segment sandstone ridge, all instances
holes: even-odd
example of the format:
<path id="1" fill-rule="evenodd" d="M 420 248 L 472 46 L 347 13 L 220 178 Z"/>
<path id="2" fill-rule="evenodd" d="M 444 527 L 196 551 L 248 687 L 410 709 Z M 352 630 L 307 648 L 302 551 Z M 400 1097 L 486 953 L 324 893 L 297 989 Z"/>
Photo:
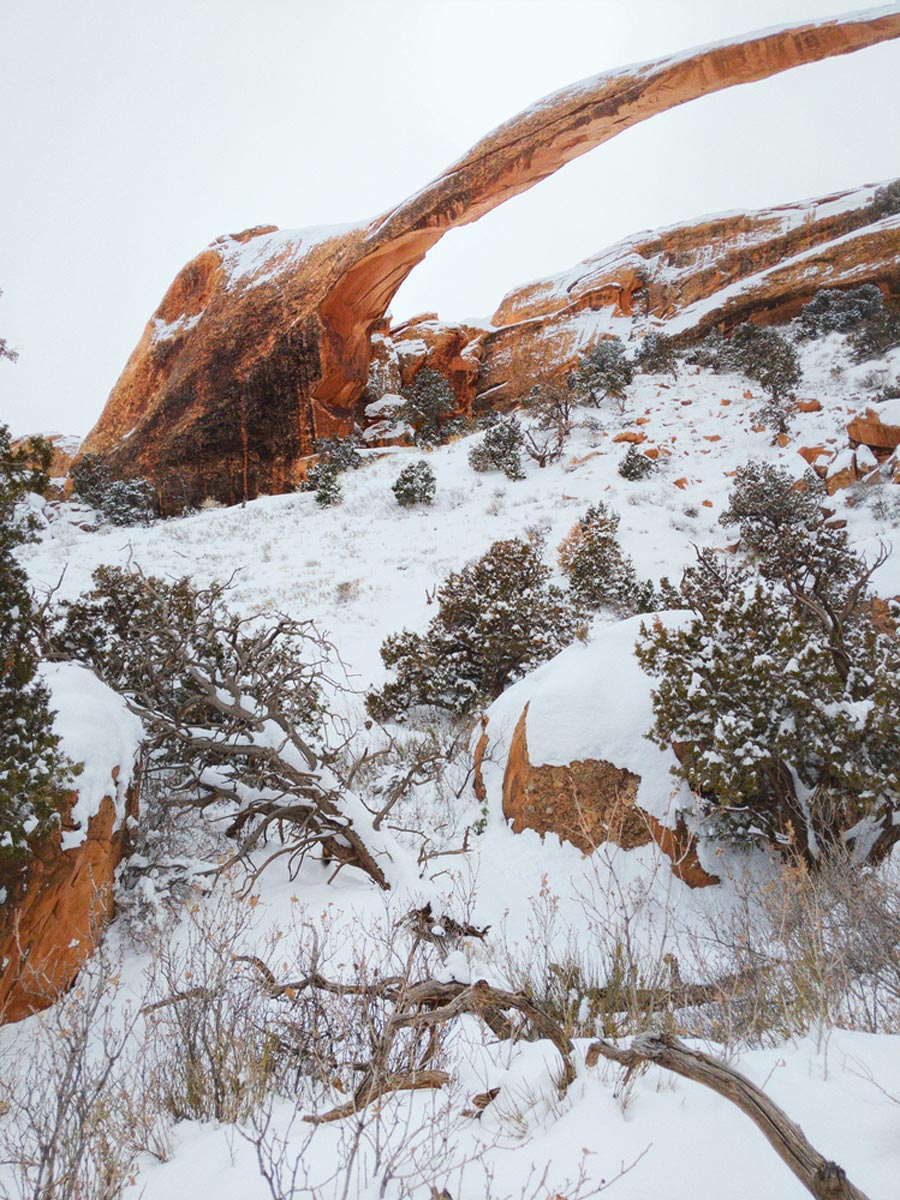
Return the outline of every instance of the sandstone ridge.
<path id="1" fill-rule="evenodd" d="M 900 8 L 894 5 L 854 16 L 771 31 L 597 76 L 557 92 L 505 123 L 408 200 L 366 225 L 283 232 L 262 226 L 216 241 L 179 273 L 144 332 L 83 451 L 102 454 L 119 475 L 146 475 L 157 486 L 164 512 L 211 496 L 228 503 L 290 486 L 315 437 L 350 430 L 367 381 L 373 334 L 381 328 L 389 302 L 407 275 L 447 230 L 473 221 L 629 127 L 691 99 L 900 36 Z"/>

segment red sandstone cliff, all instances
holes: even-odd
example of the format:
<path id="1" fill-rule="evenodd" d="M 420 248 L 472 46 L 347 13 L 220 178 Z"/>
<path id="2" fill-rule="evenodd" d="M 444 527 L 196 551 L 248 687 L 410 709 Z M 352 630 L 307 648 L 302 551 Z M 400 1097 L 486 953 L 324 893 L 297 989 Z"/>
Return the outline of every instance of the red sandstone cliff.
<path id="1" fill-rule="evenodd" d="M 218 240 L 181 271 L 146 329 L 83 450 L 103 454 L 118 474 L 145 474 L 158 486 L 164 511 L 210 496 L 229 502 L 284 487 L 296 474 L 298 459 L 310 451 L 313 437 L 349 428 L 368 376 L 372 337 L 400 283 L 448 229 L 471 222 L 634 124 L 700 96 L 900 36 L 900 8 L 892 8 L 753 36 L 598 76 L 549 96 L 494 131 L 417 194 L 368 224 L 349 228 L 279 232 L 268 226 Z"/>

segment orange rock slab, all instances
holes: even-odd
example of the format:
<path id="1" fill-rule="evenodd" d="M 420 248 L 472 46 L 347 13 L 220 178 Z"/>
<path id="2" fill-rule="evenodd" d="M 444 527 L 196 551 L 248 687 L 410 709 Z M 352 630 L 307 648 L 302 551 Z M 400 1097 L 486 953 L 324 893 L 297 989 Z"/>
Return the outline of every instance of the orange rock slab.
<path id="1" fill-rule="evenodd" d="M 67 850 L 61 849 L 62 831 L 57 831 L 36 847 L 24 881 L 0 911 L 0 1024 L 19 1020 L 48 1007 L 69 987 L 98 944 L 101 933 L 114 913 L 114 874 L 127 849 L 129 818 L 137 814 L 137 788 L 134 784 L 126 793 L 126 819 L 116 826 L 116 804 L 106 796 L 90 821 L 81 845 Z M 70 811 L 78 795 L 71 795 L 63 809 Z"/>
<path id="2" fill-rule="evenodd" d="M 503 813 L 516 833 L 529 828 L 542 835 L 552 833 L 588 854 L 609 840 L 626 850 L 654 843 L 669 857 L 673 874 L 692 888 L 708 886 L 720 882 L 702 868 L 691 838 L 681 821 L 675 829 L 668 828 L 635 804 L 640 777 L 609 762 L 590 759 L 561 766 L 533 766 L 529 760 L 526 728 L 528 708 L 527 704 L 514 730 L 503 779 Z"/>

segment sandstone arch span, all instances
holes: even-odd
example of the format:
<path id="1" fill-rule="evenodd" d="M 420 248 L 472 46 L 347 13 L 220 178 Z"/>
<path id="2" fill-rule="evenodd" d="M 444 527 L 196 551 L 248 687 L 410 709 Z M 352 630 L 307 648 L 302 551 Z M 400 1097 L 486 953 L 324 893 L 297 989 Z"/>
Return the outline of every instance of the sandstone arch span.
<path id="1" fill-rule="evenodd" d="M 269 227 L 219 239 L 181 271 L 145 330 L 83 450 L 102 454 L 118 474 L 144 474 L 157 484 L 166 511 L 211 496 L 229 503 L 287 485 L 315 436 L 347 430 L 366 380 L 373 336 L 400 284 L 446 231 L 471 222 L 555 172 L 560 167 L 643 120 L 697 97 L 900 37 L 900 4 L 852 15 L 753 35 L 599 75 L 546 97 L 495 130 L 412 197 L 367 224 L 340 229 L 281 232 Z"/>

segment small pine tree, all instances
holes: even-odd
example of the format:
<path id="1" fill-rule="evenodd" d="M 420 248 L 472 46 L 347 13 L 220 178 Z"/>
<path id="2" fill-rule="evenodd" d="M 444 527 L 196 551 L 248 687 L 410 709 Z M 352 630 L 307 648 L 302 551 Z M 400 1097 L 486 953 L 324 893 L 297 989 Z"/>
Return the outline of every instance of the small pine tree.
<path id="1" fill-rule="evenodd" d="M 487 428 L 482 443 L 469 451 L 468 460 L 470 467 L 477 472 L 500 470 L 511 480 L 520 480 L 525 477 L 522 465 L 521 454 L 524 443 L 524 437 L 520 422 L 515 416 L 495 419 Z"/>
<path id="2" fill-rule="evenodd" d="M 676 379 L 678 358 L 674 343 L 670 337 L 657 331 L 651 331 L 644 338 L 639 347 L 635 357 L 636 365 L 640 371 L 653 374 L 670 374 Z"/>
<path id="3" fill-rule="evenodd" d="M 367 709 L 375 720 L 401 719 L 414 706 L 434 706 L 462 715 L 497 697 L 509 684 L 554 655 L 574 638 L 579 616 L 561 589 L 549 584 L 549 569 L 541 560 L 538 547 L 519 539 L 495 542 L 481 558 L 450 574 L 437 591 L 438 612 L 422 635 L 406 630 L 387 638 L 381 647 L 382 662 L 396 673 L 393 680 L 367 696 Z"/>
<path id="4" fill-rule="evenodd" d="M 874 220 L 900 213 L 900 180 L 896 180 L 877 189 L 869 206 L 869 213 Z"/>
<path id="5" fill-rule="evenodd" d="M 392 490 L 399 504 L 404 507 L 410 507 L 417 504 L 430 505 L 433 501 L 436 489 L 436 482 L 433 470 L 424 459 L 406 465 L 392 486 Z"/>
<path id="6" fill-rule="evenodd" d="M 589 508 L 572 529 L 557 549 L 560 567 L 567 579 L 573 602 L 581 608 L 592 610 L 611 608 L 622 616 L 637 611 L 639 584 L 633 564 L 620 548 L 617 538 L 620 517 L 601 501 Z"/>
<path id="7" fill-rule="evenodd" d="M 746 321 L 735 329 L 730 342 L 728 356 L 736 369 L 762 386 L 774 401 L 784 401 L 799 383 L 802 375 L 798 354 L 789 341 L 775 330 Z"/>
<path id="8" fill-rule="evenodd" d="M 155 489 L 146 479 L 139 477 L 126 480 L 115 480 L 108 465 L 97 454 L 86 454 L 77 461 L 71 472 L 75 492 L 85 502 L 101 514 L 110 524 L 121 526 L 152 523 L 156 519 L 157 501 Z"/>
<path id="9" fill-rule="evenodd" d="M 900 345 L 900 312 L 884 307 L 853 329 L 849 336 L 851 351 L 854 362 L 860 363 L 883 357 L 889 351 Z"/>
<path id="10" fill-rule="evenodd" d="M 58 820 L 58 805 L 65 786 L 71 782 L 71 767 L 60 753 L 58 737 L 53 732 L 48 693 L 38 677 L 39 653 L 35 611 L 25 572 L 16 560 L 14 551 L 33 537 L 33 524 L 17 512 L 18 501 L 27 493 L 46 491 L 52 447 L 41 438 L 13 450 L 8 428 L 0 424 L 0 893 L 10 893 L 30 855 L 32 846 L 50 831 Z"/>
<path id="11" fill-rule="evenodd" d="M 316 440 L 313 446 L 318 457 L 316 463 L 309 469 L 300 490 L 314 492 L 316 501 L 322 508 L 340 504 L 343 499 L 343 492 L 338 480 L 340 475 L 347 470 L 357 470 L 363 466 L 365 459 L 358 453 L 359 439 L 352 435 L 345 438 L 334 437 Z"/>
<path id="12" fill-rule="evenodd" d="M 622 461 L 618 467 L 618 474 L 625 479 L 633 482 L 641 480 L 653 473 L 656 468 L 656 463 L 646 455 L 637 450 L 635 446 L 631 445 Z"/>
<path id="13" fill-rule="evenodd" d="M 766 839 L 816 865 L 832 845 L 851 849 L 860 861 L 884 855 L 900 836 L 900 642 L 874 626 L 867 590 L 869 578 L 886 557 L 885 550 L 869 565 L 850 549 L 845 532 L 829 526 L 820 509 L 816 483 L 798 492 L 785 472 L 757 462 L 739 470 L 730 504 L 722 516 L 723 525 L 739 527 L 745 561 L 734 564 L 713 551 L 703 551 L 682 581 L 681 592 L 695 619 L 679 628 L 654 627 L 644 632 L 637 656 L 646 670 L 660 679 L 654 695 L 655 724 L 650 736 L 661 745 L 679 744 L 678 774 L 690 783 L 715 826 L 743 840 Z"/>
<path id="14" fill-rule="evenodd" d="M 413 427 L 416 444 L 425 447 L 441 445 L 460 428 L 452 419 L 458 404 L 446 378 L 432 368 L 422 368 L 415 377 L 411 385 L 401 390 L 404 402 L 398 411 L 397 417 Z"/>
<path id="15" fill-rule="evenodd" d="M 343 493 L 339 480 L 339 469 L 335 464 L 326 461 L 317 465 L 308 472 L 306 483 L 314 489 L 316 503 L 321 507 L 330 507 L 340 504 L 343 499 Z"/>
<path id="16" fill-rule="evenodd" d="M 627 388 L 632 382 L 634 377 L 634 366 L 627 356 L 624 344 L 619 337 L 606 338 L 583 357 L 576 372 L 577 387 L 584 402 L 597 407 L 606 399 L 614 399 L 623 407 Z"/>

